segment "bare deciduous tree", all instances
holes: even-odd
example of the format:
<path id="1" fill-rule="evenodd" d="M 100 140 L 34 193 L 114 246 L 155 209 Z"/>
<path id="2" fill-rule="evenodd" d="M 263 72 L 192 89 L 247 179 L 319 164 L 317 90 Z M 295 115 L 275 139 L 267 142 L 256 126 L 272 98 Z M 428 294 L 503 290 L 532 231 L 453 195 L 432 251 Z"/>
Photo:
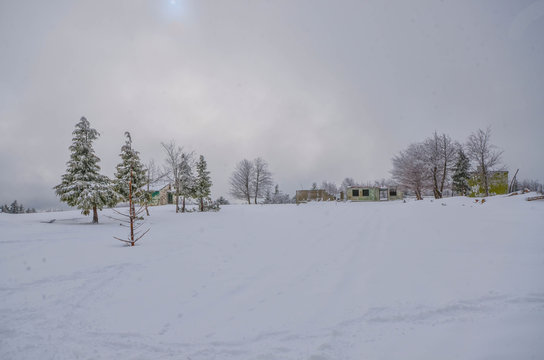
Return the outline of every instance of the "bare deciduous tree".
<path id="1" fill-rule="evenodd" d="M 384 187 L 391 187 L 396 185 L 394 182 L 389 179 L 387 179 L 383 178 L 379 180 L 375 180 L 372 184 L 371 182 L 367 182 L 367 186 Z"/>
<path id="2" fill-rule="evenodd" d="M 257 204 L 257 199 L 263 197 L 273 184 L 271 172 L 268 169 L 268 163 L 260 157 L 254 160 L 254 172 L 253 181 L 254 199 L 254 203 Z"/>
<path id="3" fill-rule="evenodd" d="M 451 170 L 454 165 L 456 158 L 456 153 L 459 145 L 455 142 L 446 134 L 439 135 L 435 132 L 432 137 L 425 140 L 423 144 L 425 151 L 425 161 L 428 167 L 428 175 L 432 184 L 433 193 L 436 199 L 442 198 L 445 184 L 448 182 Z"/>
<path id="4" fill-rule="evenodd" d="M 491 134 L 491 129 L 489 126 L 485 131 L 480 129 L 469 136 L 466 146 L 467 156 L 473 161 L 476 166 L 476 170 L 481 180 L 481 182 L 484 186 L 486 196 L 489 196 L 489 177 L 490 173 L 501 161 L 502 151 L 498 150 L 497 147 L 490 142 Z"/>
<path id="5" fill-rule="evenodd" d="M 179 202 L 181 179 L 181 171 L 180 164 L 182 161 L 183 149 L 180 147 L 172 140 L 168 144 L 164 143 L 161 143 L 164 149 L 166 154 L 165 163 L 165 174 L 168 179 L 173 183 L 175 191 L 176 213 L 180 212 L 179 211 Z"/>
<path id="6" fill-rule="evenodd" d="M 161 173 L 159 169 L 155 163 L 153 159 L 147 163 L 145 168 L 147 177 L 146 184 L 146 188 L 145 207 L 146 215 L 148 216 L 150 215 L 149 211 L 148 206 L 151 201 L 151 194 L 150 187 L 156 183 L 163 178 L 164 174 Z"/>
<path id="7" fill-rule="evenodd" d="M 524 179 L 516 183 L 516 191 L 520 190 L 524 190 L 526 189 L 528 190 L 542 193 L 543 185 L 537 180 L 528 179 Z"/>
<path id="8" fill-rule="evenodd" d="M 248 204 L 251 204 L 251 197 L 253 193 L 254 173 L 254 163 L 246 159 L 244 159 L 238 163 L 233 173 L 230 178 L 230 194 L 238 199 L 248 200 Z"/>
<path id="9" fill-rule="evenodd" d="M 428 178 L 427 174 L 427 167 L 425 163 L 425 146 L 420 143 L 416 144 L 411 144 L 406 150 L 402 151 L 392 159 L 393 164 L 392 175 L 393 179 L 400 185 L 406 188 L 413 190 L 418 200 L 422 200 L 422 193 L 426 186 Z"/>
<path id="10" fill-rule="evenodd" d="M 355 179 L 346 177 L 342 182 L 340 188 L 340 190 L 343 194 L 345 200 L 347 197 L 347 188 L 353 186 L 357 186 L 358 184 L 353 180 Z"/>
<path id="11" fill-rule="evenodd" d="M 264 197 L 269 190 L 273 183 L 271 173 L 268 169 L 268 163 L 260 157 L 252 161 L 245 159 L 238 163 L 235 170 L 231 176 L 230 181 L 231 188 L 229 193 L 236 198 L 246 200 L 250 205 L 252 197 L 256 205 L 258 200 L 258 199 Z"/>
<path id="12" fill-rule="evenodd" d="M 329 194 L 335 196 L 338 192 L 338 188 L 334 182 L 323 181 L 321 185 L 321 188 L 327 192 Z"/>

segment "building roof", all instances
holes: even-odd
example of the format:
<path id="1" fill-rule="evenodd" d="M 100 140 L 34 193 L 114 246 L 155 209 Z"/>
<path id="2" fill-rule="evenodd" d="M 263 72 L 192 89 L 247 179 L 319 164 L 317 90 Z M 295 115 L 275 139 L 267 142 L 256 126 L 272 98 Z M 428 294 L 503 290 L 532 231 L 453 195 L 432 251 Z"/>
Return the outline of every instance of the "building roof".
<path id="1" fill-rule="evenodd" d="M 150 184 L 149 189 L 151 191 L 159 191 L 172 184 L 170 183 L 172 182 L 165 180 L 160 180 L 158 181 L 157 181 L 152 184 Z"/>

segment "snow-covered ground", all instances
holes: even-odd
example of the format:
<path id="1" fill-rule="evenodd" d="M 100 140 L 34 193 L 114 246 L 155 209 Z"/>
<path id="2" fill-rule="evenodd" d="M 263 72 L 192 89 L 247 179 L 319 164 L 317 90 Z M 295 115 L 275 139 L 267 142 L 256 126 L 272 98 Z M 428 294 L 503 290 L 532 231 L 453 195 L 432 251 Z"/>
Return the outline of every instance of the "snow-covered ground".
<path id="1" fill-rule="evenodd" d="M 467 198 L 381 203 L 315 203 L 300 205 L 226 206 L 218 213 L 175 214 L 172 206 L 151 208 L 151 232 L 135 247 L 127 247 L 112 238 L 125 233 L 118 223 L 100 214 L 101 225 L 93 225 L 77 211 L 20 215 L 0 214 L 0 359 L 314 359 L 543 359 L 544 351 L 544 201 L 526 202 L 525 195 L 510 197 L 492 197 L 483 206 Z M 54 218 L 58 219 L 52 225 L 40 222 Z"/>

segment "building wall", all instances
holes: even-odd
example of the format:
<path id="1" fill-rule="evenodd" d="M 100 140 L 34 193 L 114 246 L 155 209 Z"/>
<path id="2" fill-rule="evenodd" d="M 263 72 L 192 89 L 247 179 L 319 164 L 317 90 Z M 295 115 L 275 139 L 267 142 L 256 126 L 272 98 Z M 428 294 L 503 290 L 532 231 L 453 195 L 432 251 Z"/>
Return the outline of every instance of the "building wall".
<path id="1" fill-rule="evenodd" d="M 396 192 L 396 196 L 392 195 L 391 196 L 389 192 L 389 200 L 402 200 L 404 195 L 402 191 L 400 191 L 397 187 Z"/>
<path id="2" fill-rule="evenodd" d="M 353 187 L 347 189 L 347 200 L 356 201 L 380 201 L 380 188 L 376 187 Z M 396 196 L 391 194 L 391 190 L 392 191 L 396 189 L 391 188 L 387 188 L 387 194 L 388 200 L 398 200 L 403 199 L 403 194 L 400 190 L 396 190 Z M 368 192 L 368 196 L 363 195 L 365 190 L 369 191 Z M 358 195 L 354 195 L 354 191 L 352 190 L 356 190 L 355 193 L 359 192 Z"/>
<path id="3" fill-rule="evenodd" d="M 151 200 L 150 205 L 154 206 L 159 205 L 159 197 L 160 191 L 155 191 L 151 192 Z"/>
<path id="4" fill-rule="evenodd" d="M 154 205 L 166 205 L 170 203 L 168 198 L 168 194 L 170 191 L 171 187 L 168 185 L 157 191 L 153 191 L 152 193 L 152 197 L 151 204 Z"/>
<path id="5" fill-rule="evenodd" d="M 296 203 L 299 203 L 313 201 L 332 201 L 336 200 L 335 196 L 328 194 L 325 190 L 320 189 L 316 190 L 296 190 Z"/>
<path id="6" fill-rule="evenodd" d="M 496 171 L 490 173 L 488 182 L 490 195 L 505 194 L 508 192 L 508 171 Z M 485 191 L 483 182 L 481 178 L 478 174 L 474 173 L 469 179 L 468 184 L 471 190 L 470 191 L 469 196 L 473 197 L 485 195 Z"/>

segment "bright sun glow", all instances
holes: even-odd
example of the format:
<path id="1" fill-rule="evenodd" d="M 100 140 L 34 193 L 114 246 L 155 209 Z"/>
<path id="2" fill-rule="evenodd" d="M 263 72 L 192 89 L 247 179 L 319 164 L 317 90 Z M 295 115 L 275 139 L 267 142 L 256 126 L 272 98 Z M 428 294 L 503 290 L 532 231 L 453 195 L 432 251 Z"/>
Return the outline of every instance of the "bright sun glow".
<path id="1" fill-rule="evenodd" d="M 164 18 L 170 21 L 180 21 L 185 13 L 186 9 L 183 5 L 183 0 L 166 0 L 162 2 L 161 11 Z"/>

